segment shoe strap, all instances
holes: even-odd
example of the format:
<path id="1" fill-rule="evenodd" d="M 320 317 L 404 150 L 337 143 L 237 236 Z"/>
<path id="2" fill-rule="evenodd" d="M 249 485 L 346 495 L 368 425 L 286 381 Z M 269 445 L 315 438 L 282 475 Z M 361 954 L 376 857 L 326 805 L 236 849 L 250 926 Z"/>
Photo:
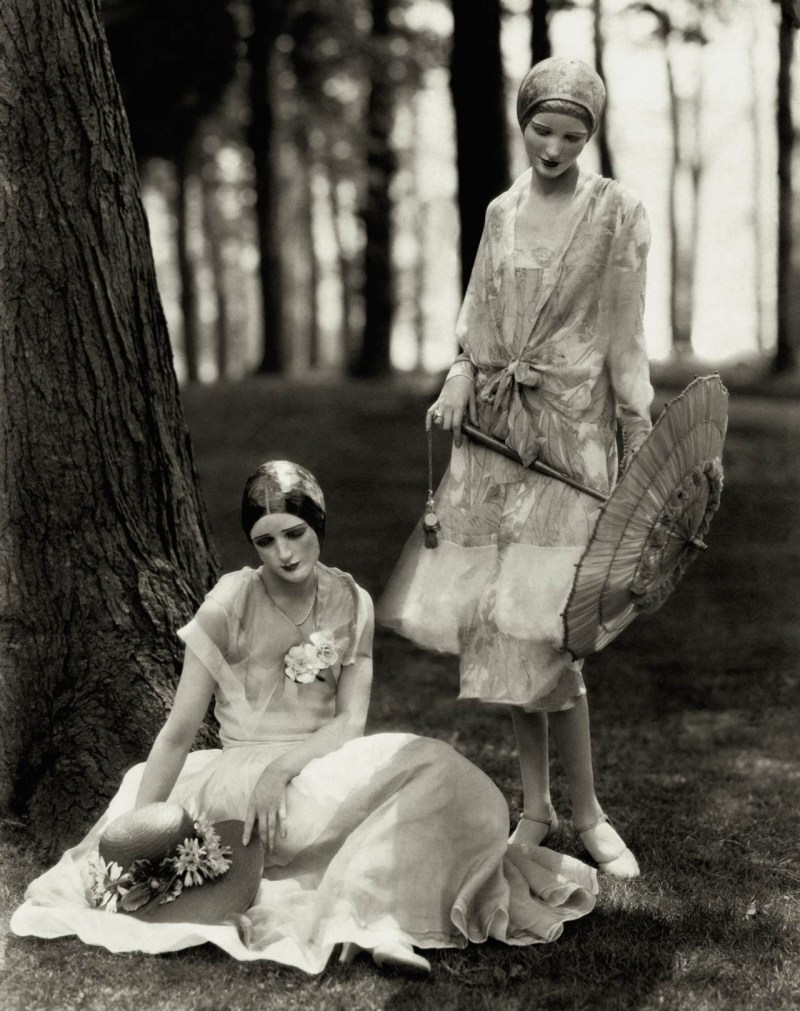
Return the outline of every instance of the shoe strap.
<path id="1" fill-rule="evenodd" d="M 606 823 L 611 824 L 607 814 L 603 813 L 593 822 L 580 828 L 575 827 L 575 831 L 580 835 L 597 827 L 601 824 Z"/>
<path id="2" fill-rule="evenodd" d="M 549 815 L 547 819 L 541 819 L 530 816 L 523 811 L 520 816 L 520 820 L 525 820 L 537 824 L 544 825 L 550 827 L 556 820 L 556 813 L 551 804 Z"/>

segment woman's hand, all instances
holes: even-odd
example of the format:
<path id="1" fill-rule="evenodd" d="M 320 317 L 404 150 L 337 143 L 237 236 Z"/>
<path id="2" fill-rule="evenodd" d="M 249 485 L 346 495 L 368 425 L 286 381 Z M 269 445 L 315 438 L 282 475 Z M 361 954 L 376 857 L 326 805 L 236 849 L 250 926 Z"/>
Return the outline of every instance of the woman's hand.
<path id="1" fill-rule="evenodd" d="M 243 845 L 248 845 L 256 822 L 258 823 L 258 833 L 266 852 L 273 852 L 277 835 L 286 836 L 287 809 L 286 804 L 286 790 L 289 782 L 292 777 L 273 763 L 266 768 L 258 780 L 249 801 L 243 829 Z"/>
<path id="2" fill-rule="evenodd" d="M 475 384 L 471 378 L 465 375 L 456 375 L 446 381 L 438 398 L 426 413 L 426 431 L 430 429 L 432 424 L 441 425 L 443 430 L 452 430 L 454 444 L 459 448 L 462 440 L 462 423 L 466 414 L 473 425 L 477 425 L 477 414 Z"/>

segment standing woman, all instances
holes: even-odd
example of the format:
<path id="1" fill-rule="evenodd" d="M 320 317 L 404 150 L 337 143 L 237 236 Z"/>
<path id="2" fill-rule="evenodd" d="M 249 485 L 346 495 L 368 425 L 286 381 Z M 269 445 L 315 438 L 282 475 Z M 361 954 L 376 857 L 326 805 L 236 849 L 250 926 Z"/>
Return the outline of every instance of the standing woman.
<path id="1" fill-rule="evenodd" d="M 528 468 L 536 458 L 607 495 L 619 474 L 615 431 L 621 426 L 624 468 L 650 431 L 651 386 L 643 332 L 645 269 L 650 234 L 644 207 L 628 189 L 579 166 L 577 160 L 598 125 L 606 96 L 603 82 L 589 66 L 575 59 L 550 58 L 534 66 L 521 83 L 516 107 L 530 168 L 488 206 L 484 230 L 456 330 L 461 351 L 425 421 L 453 432 L 452 461 L 434 500 L 440 527 L 438 548 L 425 551 L 420 525 L 406 546 L 378 610 L 378 619 L 423 646 L 460 654 L 461 697 L 510 705 L 517 740 L 525 807 L 513 841 L 540 844 L 558 825 L 551 803 L 548 766 L 548 725 L 568 779 L 574 824 L 588 852 L 605 872 L 626 878 L 639 875 L 636 859 L 604 814 L 594 788 L 587 700 L 580 666 L 563 648 L 562 614 L 579 560 L 596 521 L 598 506 L 593 498 Z M 461 436 L 465 418 L 519 453 L 525 467 Z"/>

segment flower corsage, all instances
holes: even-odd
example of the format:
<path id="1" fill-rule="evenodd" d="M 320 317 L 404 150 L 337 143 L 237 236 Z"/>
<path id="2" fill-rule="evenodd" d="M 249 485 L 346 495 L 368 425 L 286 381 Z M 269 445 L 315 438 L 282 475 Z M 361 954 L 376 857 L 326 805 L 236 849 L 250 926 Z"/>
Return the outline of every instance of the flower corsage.
<path id="1" fill-rule="evenodd" d="M 172 854 L 156 861 L 144 859 L 135 859 L 127 869 L 112 861 L 106 862 L 98 851 L 89 860 L 90 877 L 89 900 L 94 907 L 110 912 L 133 912 L 158 896 L 159 904 L 175 900 L 185 887 L 202 886 L 206 881 L 224 874 L 231 868 L 230 847 L 222 846 L 218 834 L 202 813 L 194 822 L 194 837 L 188 837 L 176 846 Z"/>
<path id="2" fill-rule="evenodd" d="M 340 659 L 347 644 L 347 640 L 336 642 L 332 631 L 319 631 L 311 634 L 309 642 L 293 646 L 285 656 L 284 667 L 285 675 L 293 681 L 303 684 L 309 684 L 316 680 L 325 681 L 319 672 L 334 666 Z"/>

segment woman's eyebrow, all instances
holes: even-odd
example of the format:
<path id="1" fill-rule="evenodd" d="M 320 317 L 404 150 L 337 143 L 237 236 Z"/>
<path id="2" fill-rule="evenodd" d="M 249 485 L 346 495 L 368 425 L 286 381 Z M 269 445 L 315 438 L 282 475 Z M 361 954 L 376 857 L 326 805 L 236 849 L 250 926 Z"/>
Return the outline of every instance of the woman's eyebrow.
<path id="1" fill-rule="evenodd" d="M 307 525 L 303 522 L 300 522 L 282 530 L 282 533 L 286 534 L 285 533 L 305 527 Z"/>

